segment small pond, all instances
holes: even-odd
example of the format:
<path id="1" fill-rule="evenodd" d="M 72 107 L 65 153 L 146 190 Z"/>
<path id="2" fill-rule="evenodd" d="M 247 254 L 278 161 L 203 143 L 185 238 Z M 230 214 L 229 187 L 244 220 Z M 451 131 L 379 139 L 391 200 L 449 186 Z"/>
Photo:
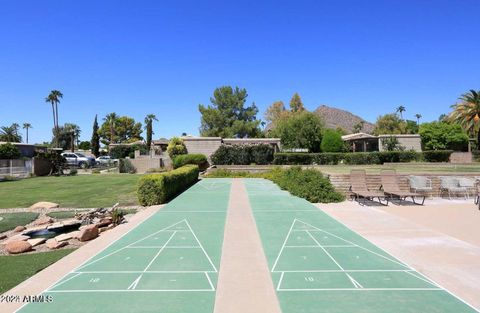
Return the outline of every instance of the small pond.
<path id="1" fill-rule="evenodd" d="M 55 237 L 61 234 L 67 233 L 78 230 L 82 223 L 78 223 L 78 224 L 69 225 L 65 225 L 54 228 L 37 230 L 26 233 L 24 234 L 26 235 L 33 239 L 34 238 L 47 238 L 47 239 Z"/>

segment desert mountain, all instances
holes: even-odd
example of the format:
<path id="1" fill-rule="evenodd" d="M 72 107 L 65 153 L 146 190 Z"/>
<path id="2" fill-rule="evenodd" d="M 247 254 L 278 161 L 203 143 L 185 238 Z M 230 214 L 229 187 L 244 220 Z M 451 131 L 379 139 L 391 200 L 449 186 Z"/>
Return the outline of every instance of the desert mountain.
<path id="1" fill-rule="evenodd" d="M 343 129 L 349 133 L 353 133 L 353 126 L 363 121 L 364 123 L 363 128 L 360 132 L 370 133 L 373 131 L 374 125 L 371 123 L 366 121 L 359 116 L 355 115 L 348 111 L 323 105 L 321 105 L 313 112 L 321 116 L 325 123 L 326 127 L 335 129 L 339 127 Z"/>

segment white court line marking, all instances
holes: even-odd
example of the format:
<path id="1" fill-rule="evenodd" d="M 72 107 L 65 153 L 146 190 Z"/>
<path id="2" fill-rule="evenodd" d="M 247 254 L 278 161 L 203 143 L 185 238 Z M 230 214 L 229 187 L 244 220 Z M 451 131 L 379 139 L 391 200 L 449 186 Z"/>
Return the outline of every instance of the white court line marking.
<path id="1" fill-rule="evenodd" d="M 202 248 L 199 246 L 167 246 L 169 247 L 165 247 L 165 249 L 197 249 Z M 128 249 L 157 249 L 163 247 L 161 246 L 131 246 L 133 247 L 128 247 Z"/>
<path id="2" fill-rule="evenodd" d="M 152 265 L 155 260 L 165 248 L 171 240 L 176 234 L 176 232 L 173 232 L 173 233 L 161 248 L 153 258 L 144 269 L 143 272 L 146 272 L 151 265 Z"/>
<path id="3" fill-rule="evenodd" d="M 287 234 L 279 252 L 275 261 L 272 267 L 271 272 L 275 272 L 274 271 L 282 253 L 284 248 L 285 248 L 286 243 L 289 237 L 294 225 L 294 222 L 293 222 Z"/>
<path id="4" fill-rule="evenodd" d="M 128 290 L 124 289 L 125 290 L 50 290 L 43 292 L 46 293 L 88 293 L 105 292 L 109 293 L 110 292 L 165 292 L 212 292 L 212 290 L 210 289 L 147 289 L 132 289 Z"/>
<path id="5" fill-rule="evenodd" d="M 217 273 L 214 271 L 207 271 L 201 270 L 203 271 L 145 271 L 147 272 L 139 271 L 91 271 L 77 272 L 73 272 L 71 273 L 88 274 L 98 273 L 101 274 L 116 274 L 135 273 L 183 273 L 187 274 L 196 273 L 206 273 L 204 272 L 213 273 Z"/>
<path id="6" fill-rule="evenodd" d="M 74 273 L 76 274 L 71 277 L 63 281 L 59 282 L 59 283 L 54 285 L 51 287 L 49 288 L 55 288 L 69 281 L 78 276 L 82 274 L 83 273 Z"/>
<path id="7" fill-rule="evenodd" d="M 176 223 L 162 229 L 158 231 L 140 239 L 126 246 L 112 252 L 89 263 L 84 264 L 79 266 L 77 269 L 77 270 L 93 264 L 107 257 L 117 253 L 141 241 L 151 237 L 159 233 L 184 221 L 185 220 L 183 220 Z"/>
<path id="8" fill-rule="evenodd" d="M 315 242 L 328 256 L 340 269 L 344 271 L 344 269 L 335 259 L 325 248 L 321 246 L 321 245 L 311 234 L 308 230 L 306 232 Z"/>
<path id="9" fill-rule="evenodd" d="M 435 283 L 431 281 L 428 280 L 428 279 L 421 277 L 417 276 L 415 272 L 412 272 L 404 271 L 408 274 L 416 278 L 426 282 L 431 285 L 438 287 L 441 287 L 439 286 Z"/>
<path id="10" fill-rule="evenodd" d="M 345 273 L 346 275 L 355 287 L 356 288 L 363 288 L 363 286 L 357 281 L 347 273 Z"/>
<path id="11" fill-rule="evenodd" d="M 334 234 L 324 230 L 322 230 L 309 224 L 299 220 L 301 222 L 307 225 L 320 231 L 325 233 L 342 240 L 348 243 L 356 246 L 359 248 L 376 255 L 381 257 L 385 259 L 394 263 L 396 263 L 407 268 L 411 268 L 409 266 L 400 262 L 387 257 L 371 250 L 367 248 L 361 246 L 350 241 L 340 237 Z"/>
<path id="12" fill-rule="evenodd" d="M 209 256 L 206 252 L 203 246 L 192 229 L 188 221 L 186 219 L 185 221 L 192 234 L 197 242 L 201 248 L 204 254 L 205 255 L 212 266 L 214 268 L 215 272 L 218 272 L 217 268 L 215 266 Z"/>
<path id="13" fill-rule="evenodd" d="M 131 290 L 135 289 L 141 279 L 143 275 L 142 273 L 139 277 L 138 275 L 138 278 L 133 282 L 132 283 L 127 289 L 127 290 Z"/>
<path id="14" fill-rule="evenodd" d="M 339 289 L 331 288 L 313 288 L 311 289 L 280 289 L 277 291 L 444 291 L 443 289 L 439 288 L 337 288 Z"/>
<path id="15" fill-rule="evenodd" d="M 211 287 L 211 291 L 215 291 L 215 288 L 208 274 L 208 272 L 204 272 L 207 279 Z"/>
<path id="16" fill-rule="evenodd" d="M 356 249 L 356 246 L 352 245 L 324 245 L 321 247 L 328 248 L 337 248 L 339 247 L 344 248 L 355 247 Z M 322 248 L 316 245 L 305 245 L 303 246 L 285 246 L 285 248 Z"/>
<path id="17" fill-rule="evenodd" d="M 280 290 L 280 287 L 284 276 L 284 272 L 281 272 L 281 275 L 278 283 L 277 286 L 276 290 L 278 290 L 276 291 Z"/>
<path id="18" fill-rule="evenodd" d="M 412 272 L 415 270 L 282 270 L 282 272 L 289 273 L 311 273 L 309 272 L 316 273 L 327 273 L 344 272 L 348 273 L 349 272 Z"/>

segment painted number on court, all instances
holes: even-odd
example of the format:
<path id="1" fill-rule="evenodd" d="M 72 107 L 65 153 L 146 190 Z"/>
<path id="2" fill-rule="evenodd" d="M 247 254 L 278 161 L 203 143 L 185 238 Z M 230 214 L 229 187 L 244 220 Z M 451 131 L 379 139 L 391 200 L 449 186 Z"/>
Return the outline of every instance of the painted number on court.
<path id="1" fill-rule="evenodd" d="M 92 283 L 96 283 L 100 281 L 100 278 L 91 278 L 89 282 Z"/>

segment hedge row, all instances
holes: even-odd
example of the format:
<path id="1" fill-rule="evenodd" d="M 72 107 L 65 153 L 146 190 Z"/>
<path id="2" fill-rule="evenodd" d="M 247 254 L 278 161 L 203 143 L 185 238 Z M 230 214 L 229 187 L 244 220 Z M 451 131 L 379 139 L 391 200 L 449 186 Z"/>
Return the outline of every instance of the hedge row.
<path id="1" fill-rule="evenodd" d="M 164 173 L 146 175 L 139 179 L 138 183 L 137 192 L 139 203 L 144 206 L 160 204 L 164 203 L 175 197 L 178 194 L 182 192 L 195 183 L 198 179 L 199 169 L 197 165 L 186 165 L 180 168 Z"/>
<path id="2" fill-rule="evenodd" d="M 275 154 L 273 163 L 277 165 L 308 165 L 312 164 L 325 165 L 336 165 L 340 163 L 353 165 L 372 164 L 394 163 L 403 162 L 421 161 L 432 162 L 448 162 L 450 156 L 453 151 L 449 150 L 439 150 L 437 151 L 426 151 L 422 152 L 408 151 L 394 151 L 343 153 L 277 153 Z"/>
<path id="3" fill-rule="evenodd" d="M 220 165 L 245 165 L 256 164 L 260 165 L 271 164 L 273 160 L 274 150 L 272 146 L 268 144 L 253 144 L 251 145 L 224 145 L 220 146 L 217 150 L 211 157 L 213 164 Z"/>
<path id="4" fill-rule="evenodd" d="M 207 169 L 209 165 L 208 161 L 206 156 L 202 154 L 185 154 L 183 155 L 178 155 L 174 157 L 173 162 L 173 166 L 174 168 L 178 168 L 188 164 L 194 164 L 198 166 L 201 171 L 203 171 Z"/>

